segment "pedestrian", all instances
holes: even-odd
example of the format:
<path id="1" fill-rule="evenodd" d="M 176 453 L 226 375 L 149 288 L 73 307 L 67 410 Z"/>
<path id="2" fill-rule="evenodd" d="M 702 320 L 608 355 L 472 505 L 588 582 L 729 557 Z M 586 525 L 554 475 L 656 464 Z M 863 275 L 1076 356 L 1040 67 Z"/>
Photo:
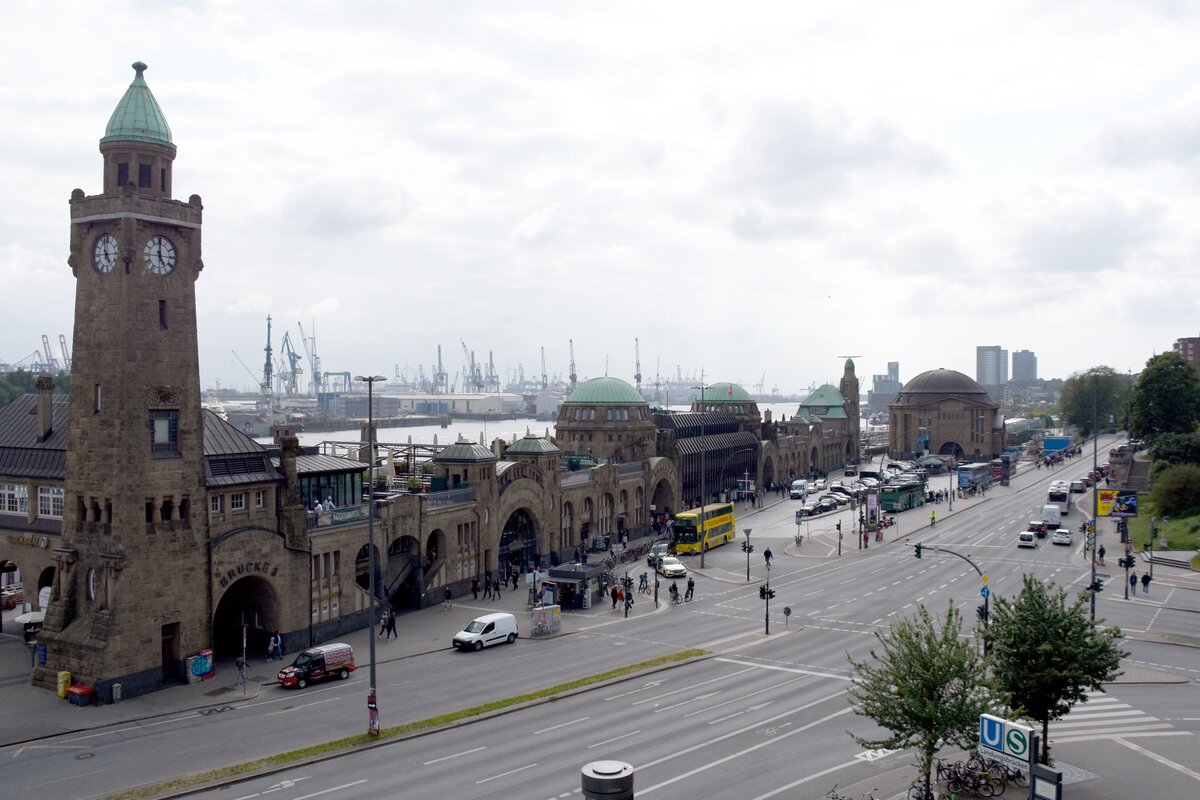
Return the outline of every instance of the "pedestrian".
<path id="1" fill-rule="evenodd" d="M 471 589 L 473 596 L 473 600 L 479 600 L 479 593 L 480 583 L 478 577 L 473 577 L 471 584 Z"/>
<path id="2" fill-rule="evenodd" d="M 245 684 L 245 660 L 243 656 L 239 654 L 234 661 L 238 672 L 238 676 L 234 686 Z"/>
<path id="3" fill-rule="evenodd" d="M 486 575 L 484 582 L 484 590 L 483 595 L 484 599 L 489 599 L 492 594 L 492 581 L 490 575 Z"/>
<path id="4" fill-rule="evenodd" d="M 390 602 L 387 606 L 387 639 L 398 638 L 398 634 L 396 628 L 396 615 L 394 609 L 390 608 Z"/>
<path id="5" fill-rule="evenodd" d="M 276 647 L 276 637 L 273 632 L 268 639 L 267 648 L 267 656 L 266 661 L 271 662 L 274 658 L 274 654 Z"/>
<path id="6" fill-rule="evenodd" d="M 518 584 L 520 574 L 520 570 L 518 568 L 514 567 L 512 571 L 512 588 L 515 592 L 519 587 Z"/>
<path id="7" fill-rule="evenodd" d="M 275 659 L 282 661 L 283 659 L 282 635 L 276 630 L 275 637 L 275 646 L 273 655 Z"/>
<path id="8" fill-rule="evenodd" d="M 623 603 L 625 599 L 625 593 L 623 588 L 617 588 L 617 603 Z"/>
<path id="9" fill-rule="evenodd" d="M 384 636 L 387 631 L 388 625 L 388 618 L 390 610 L 390 606 L 384 606 L 381 613 L 380 622 L 380 628 L 376 638 Z"/>
<path id="10" fill-rule="evenodd" d="M 1150 573 L 1147 571 L 1142 574 L 1141 578 L 1141 582 L 1143 589 L 1143 594 L 1148 596 L 1149 592 L 1149 586 L 1152 579 Z"/>
<path id="11" fill-rule="evenodd" d="M 1104 546 L 1100 545 L 1098 549 L 1099 560 L 1100 564 L 1104 565 L 1104 560 L 1106 551 Z"/>
<path id="12" fill-rule="evenodd" d="M 769 547 L 764 550 L 763 554 L 766 563 L 769 568 L 773 555 Z"/>
<path id="13" fill-rule="evenodd" d="M 863 536 L 863 545 L 864 549 L 869 548 L 869 535 L 870 535 L 868 531 L 864 531 Z"/>
<path id="14" fill-rule="evenodd" d="M 1130 592 L 1136 594 L 1138 579 L 1136 572 L 1131 572 L 1129 576 Z"/>
<path id="15" fill-rule="evenodd" d="M 690 601 L 693 599 L 695 586 L 694 579 L 691 575 L 689 575 L 685 595 L 685 601 Z"/>
<path id="16" fill-rule="evenodd" d="M 618 598 L 618 588 L 614 585 L 611 590 L 610 594 L 612 602 L 612 609 L 616 609 Z"/>
<path id="17" fill-rule="evenodd" d="M 452 591 L 448 585 L 443 588 L 443 607 L 446 611 L 452 608 Z"/>

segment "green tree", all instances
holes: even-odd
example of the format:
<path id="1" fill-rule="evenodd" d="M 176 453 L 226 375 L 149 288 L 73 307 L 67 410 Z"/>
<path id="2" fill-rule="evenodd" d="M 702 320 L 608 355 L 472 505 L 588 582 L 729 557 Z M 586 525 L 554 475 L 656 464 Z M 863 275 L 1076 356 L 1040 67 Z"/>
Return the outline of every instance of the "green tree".
<path id="1" fill-rule="evenodd" d="M 1176 352 L 1166 352 L 1150 358 L 1133 389 L 1131 434 L 1154 441 L 1163 433 L 1192 433 L 1200 419 L 1200 374 L 1192 364 Z"/>
<path id="2" fill-rule="evenodd" d="M 1093 417 L 1100 429 L 1107 427 L 1110 416 L 1119 423 L 1124 422 L 1129 394 L 1129 379 L 1108 366 L 1097 366 L 1084 372 L 1074 373 L 1064 382 L 1059 405 L 1065 422 L 1076 427 L 1084 439 L 1092 436 Z"/>
<path id="3" fill-rule="evenodd" d="M 1151 495 L 1155 510 L 1162 516 L 1175 517 L 1188 516 L 1200 511 L 1200 466 L 1193 464 L 1180 464 L 1166 469 L 1154 479 Z"/>
<path id="4" fill-rule="evenodd" d="M 1041 763 L 1049 763 L 1048 724 L 1068 713 L 1074 704 L 1086 701 L 1086 691 L 1102 689 L 1102 685 L 1120 673 L 1120 659 L 1129 654 L 1117 645 L 1123 634 L 1115 627 L 1101 629 L 1089 620 L 1089 599 L 1083 594 L 1070 603 L 1062 587 L 1052 588 L 1027 574 L 1021 594 L 1014 599 L 997 596 L 989 627 L 992 674 L 1009 707 L 1042 724 Z"/>
<path id="5" fill-rule="evenodd" d="M 1161 464 L 1167 467 L 1182 464 L 1200 464 L 1200 431 L 1186 434 L 1168 433 L 1162 434 L 1155 439 L 1152 451 L 1154 462 L 1156 468 Z"/>
<path id="6" fill-rule="evenodd" d="M 980 714 L 994 710 L 996 700 L 976 645 L 960 636 L 961 618 L 951 603 L 939 627 L 923 605 L 918 606 L 917 616 L 876 632 L 881 651 L 871 650 L 870 660 L 856 661 L 848 656 L 854 675 L 850 692 L 854 713 L 870 718 L 893 735 L 877 739 L 851 735 L 859 745 L 870 748 L 914 748 L 918 753 L 927 795 L 934 756 L 946 744 L 969 749 L 976 744 Z"/>

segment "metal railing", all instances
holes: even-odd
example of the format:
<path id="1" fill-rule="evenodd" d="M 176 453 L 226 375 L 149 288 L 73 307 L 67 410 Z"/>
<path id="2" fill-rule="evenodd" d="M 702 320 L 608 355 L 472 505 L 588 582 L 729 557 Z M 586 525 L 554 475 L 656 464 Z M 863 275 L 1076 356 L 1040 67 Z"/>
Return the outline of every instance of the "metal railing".
<path id="1" fill-rule="evenodd" d="M 441 508 L 456 505 L 472 503 L 475 499 L 473 487 L 465 487 L 439 492 L 433 492 L 420 495 L 420 498 L 426 509 Z"/>

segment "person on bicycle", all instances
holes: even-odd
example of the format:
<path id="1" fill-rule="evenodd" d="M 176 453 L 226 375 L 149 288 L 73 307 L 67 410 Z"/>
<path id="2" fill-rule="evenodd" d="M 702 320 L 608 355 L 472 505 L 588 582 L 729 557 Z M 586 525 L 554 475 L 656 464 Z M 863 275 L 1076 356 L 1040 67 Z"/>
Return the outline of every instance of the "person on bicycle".
<path id="1" fill-rule="evenodd" d="M 930 527 L 934 527 L 936 522 L 936 511 L 930 511 Z"/>
<path id="2" fill-rule="evenodd" d="M 669 588 L 669 595 L 672 602 L 679 602 L 679 593 L 677 585 L 674 581 Z"/>
<path id="3" fill-rule="evenodd" d="M 644 571 L 640 576 L 639 587 L 639 591 L 644 593 L 649 591 L 649 587 L 648 574 Z"/>
<path id="4" fill-rule="evenodd" d="M 685 601 L 691 601 L 693 598 L 695 585 L 693 576 L 688 576 L 687 587 L 685 594 Z"/>

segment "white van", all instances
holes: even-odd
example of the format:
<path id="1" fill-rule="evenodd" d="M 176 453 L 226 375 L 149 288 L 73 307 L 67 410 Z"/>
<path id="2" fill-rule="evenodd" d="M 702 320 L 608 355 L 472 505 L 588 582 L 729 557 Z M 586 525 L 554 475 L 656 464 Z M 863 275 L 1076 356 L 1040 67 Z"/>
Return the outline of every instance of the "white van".
<path id="1" fill-rule="evenodd" d="M 1048 533 L 1059 527 L 1061 523 L 1061 511 L 1059 505 L 1050 504 L 1042 506 L 1041 515 L 1041 520 Z"/>
<path id="2" fill-rule="evenodd" d="M 476 618 L 453 637 L 453 646 L 462 650 L 470 649 L 478 651 L 489 645 L 506 642 L 513 643 L 519 635 L 516 617 L 510 613 L 499 612 L 489 614 Z"/>
<path id="3" fill-rule="evenodd" d="M 790 487 L 790 499 L 805 499 L 808 492 L 808 484 L 807 480 L 799 479 L 794 481 L 793 481 Z"/>

